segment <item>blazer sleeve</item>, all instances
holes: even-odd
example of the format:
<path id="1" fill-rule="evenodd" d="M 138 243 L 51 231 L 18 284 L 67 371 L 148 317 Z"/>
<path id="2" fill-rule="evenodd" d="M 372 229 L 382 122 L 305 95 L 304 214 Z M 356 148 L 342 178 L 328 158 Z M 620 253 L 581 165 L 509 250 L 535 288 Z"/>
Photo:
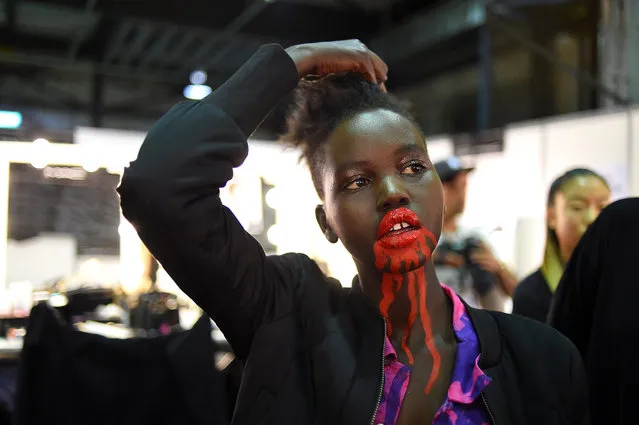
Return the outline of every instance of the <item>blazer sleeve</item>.
<path id="1" fill-rule="evenodd" d="M 248 153 L 247 139 L 272 108 L 298 84 L 296 65 L 279 45 L 265 45 L 226 82 L 202 101 L 188 101 L 177 104 L 156 123 L 143 142 L 137 158 L 125 171 L 119 189 L 123 214 L 134 226 L 142 240 L 180 288 L 200 306 L 219 326 L 239 358 L 247 356 L 254 333 L 261 324 L 289 313 L 292 308 L 295 286 L 299 280 L 293 266 L 295 256 L 267 258 L 258 242 L 245 231 L 231 211 L 220 202 L 220 189 L 233 177 L 233 169 L 242 164 Z"/>

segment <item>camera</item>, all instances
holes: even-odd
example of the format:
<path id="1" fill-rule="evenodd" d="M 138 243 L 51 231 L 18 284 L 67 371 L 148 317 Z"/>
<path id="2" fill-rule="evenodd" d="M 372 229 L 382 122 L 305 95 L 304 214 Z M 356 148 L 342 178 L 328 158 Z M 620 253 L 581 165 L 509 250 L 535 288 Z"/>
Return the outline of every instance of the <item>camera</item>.
<path id="1" fill-rule="evenodd" d="M 447 253 L 453 253 L 459 255 L 464 259 L 464 263 L 462 273 L 462 280 L 466 278 L 466 273 L 470 274 L 474 290 L 481 296 L 487 295 L 496 283 L 496 277 L 491 273 L 483 269 L 477 264 L 472 261 L 472 253 L 477 249 L 481 248 L 482 244 L 481 240 L 475 237 L 469 237 L 459 241 L 443 241 L 438 245 L 437 249 L 441 255 L 439 256 L 440 260 L 436 262 L 436 265 L 444 265 L 443 259 Z"/>

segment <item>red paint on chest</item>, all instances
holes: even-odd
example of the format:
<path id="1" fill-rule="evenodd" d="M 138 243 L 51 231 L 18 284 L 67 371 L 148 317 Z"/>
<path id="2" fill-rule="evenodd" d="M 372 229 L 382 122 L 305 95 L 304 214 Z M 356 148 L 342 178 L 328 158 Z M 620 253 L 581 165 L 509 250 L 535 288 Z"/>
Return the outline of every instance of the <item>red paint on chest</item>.
<path id="1" fill-rule="evenodd" d="M 423 263 L 431 257 L 432 250 L 428 242 L 432 243 L 433 249 L 436 245 L 436 239 L 432 233 L 424 228 L 419 228 L 420 236 L 407 246 L 400 247 L 378 242 L 374 247 L 376 266 L 383 272 L 381 287 L 381 300 L 379 306 L 380 312 L 387 322 L 387 335 L 391 337 L 394 331 L 389 315 L 389 310 L 396 298 L 402 286 L 403 280 L 406 279 L 408 297 L 410 305 L 401 344 L 402 349 L 406 355 L 410 364 L 414 364 L 414 356 L 408 344 L 408 339 L 418 313 L 424 332 L 426 346 L 433 360 L 433 365 L 425 392 L 429 394 L 439 374 L 441 365 L 441 356 L 434 344 L 431 318 L 427 308 L 427 288 L 424 267 L 415 268 L 418 264 Z"/>
<path id="2" fill-rule="evenodd" d="M 427 385 L 424 393 L 429 394 L 439 374 L 441 363 L 441 356 L 434 343 L 431 318 L 427 306 L 427 295 L 425 274 L 421 273 L 422 278 L 418 285 L 420 287 L 418 291 L 419 297 L 420 318 L 425 335 L 425 344 L 433 359 L 433 365 Z"/>

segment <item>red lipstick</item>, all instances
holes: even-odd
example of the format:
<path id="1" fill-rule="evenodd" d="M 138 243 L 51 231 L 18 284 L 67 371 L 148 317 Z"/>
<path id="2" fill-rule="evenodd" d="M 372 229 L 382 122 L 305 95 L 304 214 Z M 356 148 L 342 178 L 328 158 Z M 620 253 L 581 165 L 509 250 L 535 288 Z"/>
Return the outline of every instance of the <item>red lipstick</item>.
<path id="1" fill-rule="evenodd" d="M 384 216 L 379 225 L 377 235 L 378 243 L 386 248 L 406 248 L 415 242 L 420 237 L 422 226 L 420 220 L 414 212 L 406 208 L 398 208 L 390 211 Z"/>

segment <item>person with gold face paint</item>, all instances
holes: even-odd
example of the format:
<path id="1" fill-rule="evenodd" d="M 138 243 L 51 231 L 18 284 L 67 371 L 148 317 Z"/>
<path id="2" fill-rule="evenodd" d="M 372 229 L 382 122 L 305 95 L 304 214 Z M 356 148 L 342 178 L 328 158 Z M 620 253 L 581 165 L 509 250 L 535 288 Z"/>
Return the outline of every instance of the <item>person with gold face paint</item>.
<path id="1" fill-rule="evenodd" d="M 599 214 L 611 202 L 611 190 L 606 180 L 594 171 L 584 168 L 576 168 L 568 171 L 557 178 L 550 186 L 547 203 L 547 234 L 543 262 L 541 268 L 522 280 L 516 289 L 513 301 L 513 313 L 534 319 L 542 322 L 546 322 L 552 298 L 567 262 L 582 236 Z"/>

